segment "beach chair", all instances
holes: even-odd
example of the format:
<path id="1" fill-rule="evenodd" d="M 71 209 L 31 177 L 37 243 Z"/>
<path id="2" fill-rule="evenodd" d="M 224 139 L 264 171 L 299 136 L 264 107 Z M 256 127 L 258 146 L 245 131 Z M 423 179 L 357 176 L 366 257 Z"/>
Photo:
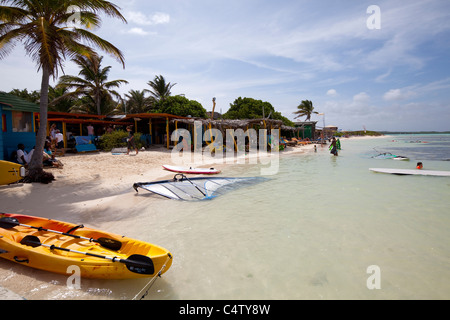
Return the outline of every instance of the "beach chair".
<path id="1" fill-rule="evenodd" d="M 296 138 L 291 138 L 291 140 L 287 140 L 286 138 L 283 138 L 286 146 L 297 146 L 298 144 L 298 142 Z"/>
<path id="2" fill-rule="evenodd" d="M 76 142 L 76 147 L 77 152 L 88 152 L 97 151 L 97 149 L 94 143 L 93 144 L 90 136 L 77 136 L 76 138 L 75 136 Z"/>

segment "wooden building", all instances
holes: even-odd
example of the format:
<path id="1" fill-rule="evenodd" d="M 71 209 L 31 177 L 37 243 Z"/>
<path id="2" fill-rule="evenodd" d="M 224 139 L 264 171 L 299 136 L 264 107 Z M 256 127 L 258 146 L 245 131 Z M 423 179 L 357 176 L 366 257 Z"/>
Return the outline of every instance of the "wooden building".
<path id="1" fill-rule="evenodd" d="M 39 105 L 27 101 L 14 95 L 3 92 L 0 92 L 0 114 L 1 118 L 0 141 L 0 160 L 8 160 L 6 161 L 16 160 L 11 158 L 12 153 L 17 150 L 17 145 L 22 142 L 28 152 L 35 146 L 36 139 L 35 137 L 36 125 L 34 119 L 35 114 L 39 112 Z"/>

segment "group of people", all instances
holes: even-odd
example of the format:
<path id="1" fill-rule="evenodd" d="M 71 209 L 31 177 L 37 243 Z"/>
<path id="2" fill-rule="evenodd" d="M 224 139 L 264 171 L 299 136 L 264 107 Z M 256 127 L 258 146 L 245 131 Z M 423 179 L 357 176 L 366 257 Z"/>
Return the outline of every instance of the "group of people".
<path id="1" fill-rule="evenodd" d="M 63 164 L 59 160 L 55 158 L 55 156 L 52 151 L 51 144 L 50 140 L 47 139 L 45 142 L 42 158 L 43 164 L 45 167 L 49 167 L 62 168 Z M 28 153 L 26 152 L 24 143 L 19 143 L 17 147 L 16 155 L 17 163 L 25 165 L 23 166 L 28 167 L 34 153 L 35 147 Z"/>
<path id="2" fill-rule="evenodd" d="M 50 143 L 50 145 L 53 145 L 58 149 L 64 150 L 64 137 L 62 133 L 61 133 L 59 129 L 57 129 L 56 124 L 52 124 L 50 128 L 50 136 L 46 138 L 48 139 Z"/>

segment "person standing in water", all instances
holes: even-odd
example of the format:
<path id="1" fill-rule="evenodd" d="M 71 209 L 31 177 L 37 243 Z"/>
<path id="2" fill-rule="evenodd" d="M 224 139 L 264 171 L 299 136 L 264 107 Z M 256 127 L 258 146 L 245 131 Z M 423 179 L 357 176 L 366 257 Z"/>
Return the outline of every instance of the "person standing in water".
<path id="1" fill-rule="evenodd" d="M 335 137 L 333 137 L 331 143 L 330 147 L 331 149 L 330 153 L 334 155 L 334 156 L 338 156 L 337 143 Z"/>

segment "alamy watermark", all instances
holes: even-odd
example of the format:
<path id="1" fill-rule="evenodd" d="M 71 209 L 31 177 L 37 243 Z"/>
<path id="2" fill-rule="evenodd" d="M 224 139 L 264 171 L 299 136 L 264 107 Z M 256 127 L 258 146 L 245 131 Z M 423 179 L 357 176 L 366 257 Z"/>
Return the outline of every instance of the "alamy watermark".
<path id="1" fill-rule="evenodd" d="M 367 9 L 366 13 L 371 15 L 367 18 L 366 24 L 368 29 L 371 30 L 381 29 L 381 10 L 379 6 L 375 5 L 370 5 Z"/>
<path id="2" fill-rule="evenodd" d="M 381 270 L 379 266 L 377 265 L 371 265 L 366 269 L 367 274 L 370 274 L 366 282 L 366 285 L 369 290 L 380 289 L 381 289 Z"/>
<path id="3" fill-rule="evenodd" d="M 206 129 L 203 133 L 203 126 L 201 121 L 194 121 L 193 138 L 191 132 L 186 129 L 178 129 L 173 132 L 170 140 L 176 144 L 172 150 L 171 157 L 172 163 L 179 166 L 190 164 L 200 165 L 219 164 L 229 164 L 233 163 L 242 164 L 261 164 L 260 175 L 274 175 L 278 173 L 279 169 L 279 165 L 280 129 L 274 129 L 270 130 L 270 135 L 268 129 L 261 129 L 257 130 L 250 128 L 245 131 L 242 129 L 228 129 L 223 132 L 215 128 Z"/>
<path id="4" fill-rule="evenodd" d="M 67 26 L 70 28 L 81 28 L 81 8 L 75 5 L 72 5 L 68 7 L 66 11 L 67 14 L 71 14 L 67 21 Z"/>
<path id="5" fill-rule="evenodd" d="M 67 268 L 67 274 L 71 274 L 68 278 L 66 282 L 66 284 L 69 289 L 73 289 L 77 290 L 81 289 L 81 271 L 80 267 L 75 265 L 72 265 Z"/>

